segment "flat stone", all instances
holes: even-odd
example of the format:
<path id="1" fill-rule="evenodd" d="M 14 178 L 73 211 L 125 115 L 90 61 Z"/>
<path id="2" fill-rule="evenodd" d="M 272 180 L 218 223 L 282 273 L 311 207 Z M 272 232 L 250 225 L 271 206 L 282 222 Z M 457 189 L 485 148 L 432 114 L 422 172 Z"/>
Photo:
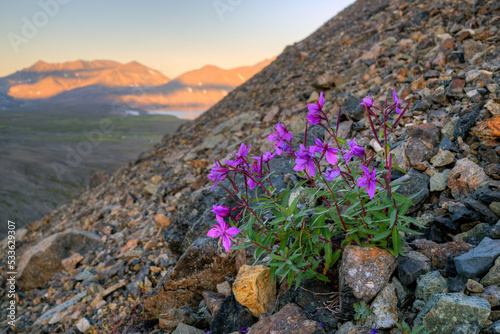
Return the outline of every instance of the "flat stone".
<path id="1" fill-rule="evenodd" d="M 296 305 L 292 304 L 288 304 L 278 312 L 269 317 L 265 317 L 250 328 L 248 334 L 261 334 L 265 333 L 282 334 L 296 333 L 305 334 L 320 334 L 325 333 L 321 325 L 317 322 L 308 319 L 302 309 Z"/>
<path id="2" fill-rule="evenodd" d="M 203 334 L 206 333 L 202 330 L 185 324 L 181 322 L 177 327 L 172 333 L 173 334 Z"/>
<path id="3" fill-rule="evenodd" d="M 448 265 L 448 261 L 456 257 L 469 251 L 473 246 L 464 242 L 460 240 L 450 242 L 443 244 L 439 244 L 433 241 L 424 239 L 418 239 L 413 242 L 414 246 L 424 255 L 431 260 L 431 264 L 435 267 L 439 269 L 445 269 Z"/>
<path id="4" fill-rule="evenodd" d="M 270 304 L 276 300 L 276 280 L 271 281 L 271 272 L 268 267 L 261 265 L 251 266 L 243 265 L 239 270 L 238 274 L 232 288 L 235 297 L 238 302 L 248 308 L 256 318 L 266 311 Z"/>
<path id="5" fill-rule="evenodd" d="M 430 183 L 430 190 L 431 192 L 438 191 L 443 191 L 446 189 L 450 170 L 444 170 L 443 172 L 439 173 L 437 173 L 431 176 L 429 181 Z"/>
<path id="6" fill-rule="evenodd" d="M 432 163 L 434 167 L 443 167 L 450 164 L 454 161 L 455 156 L 456 155 L 451 152 L 447 150 L 439 150 L 437 155 L 431 158 L 430 162 Z"/>
<path id="7" fill-rule="evenodd" d="M 468 291 L 476 293 L 480 293 L 484 291 L 484 287 L 478 282 L 474 280 L 470 279 L 468 279 L 466 283 L 466 288 L 467 286 Z"/>
<path id="8" fill-rule="evenodd" d="M 77 329 L 81 332 L 83 333 L 87 333 L 91 328 L 92 327 L 89 321 L 85 318 L 81 318 L 76 324 Z"/>
<path id="9" fill-rule="evenodd" d="M 78 303 L 81 299 L 85 297 L 87 293 L 88 292 L 84 291 L 78 294 L 67 301 L 62 303 L 57 306 L 52 308 L 43 314 L 35 321 L 34 325 L 41 325 L 47 322 L 53 317 L 57 314 L 62 312 L 66 312 L 68 308 Z"/>
<path id="10" fill-rule="evenodd" d="M 431 270 L 431 261 L 424 255 L 418 252 L 412 251 L 405 255 L 408 257 L 403 263 L 398 266 L 398 276 L 403 284 L 408 285 L 414 282 L 417 278 Z"/>
<path id="11" fill-rule="evenodd" d="M 479 293 L 474 293 L 471 295 L 478 297 L 486 299 L 490 304 L 492 308 L 500 305 L 500 287 L 492 285 L 488 287 L 483 291 Z"/>
<path id="12" fill-rule="evenodd" d="M 414 323 L 414 328 L 423 325 L 423 331 L 431 331 L 431 333 L 454 334 L 477 334 L 482 328 L 491 312 L 491 306 L 485 299 L 481 298 L 467 296 L 461 293 L 450 293 L 446 294 L 434 294 L 419 313 Z"/>
<path id="13" fill-rule="evenodd" d="M 358 121 L 365 117 L 366 115 L 366 109 L 359 104 L 363 101 L 350 93 L 347 98 L 342 107 L 342 112 L 344 112 L 352 118 Z"/>
<path id="14" fill-rule="evenodd" d="M 492 266 L 495 260 L 500 254 L 500 239 L 495 240 L 485 237 L 477 247 L 464 254 L 459 256 L 454 259 L 457 272 L 465 277 L 476 277 L 486 273 Z"/>
<path id="15" fill-rule="evenodd" d="M 214 316 L 218 313 L 218 312 L 226 296 L 222 294 L 209 291 L 203 291 L 203 296 L 205 303 L 209 310 L 213 317 Z"/>
<path id="16" fill-rule="evenodd" d="M 417 286 L 415 292 L 415 297 L 422 300 L 426 302 L 428 301 L 432 294 L 436 293 L 440 293 L 447 292 L 448 285 L 447 280 L 440 275 L 439 271 L 433 271 L 421 276 L 417 280 Z"/>
<path id="17" fill-rule="evenodd" d="M 395 287 L 393 284 L 389 284 L 384 287 L 371 304 L 370 308 L 373 313 L 373 327 L 377 328 L 381 328 L 388 329 L 394 327 L 398 321 L 399 313 L 397 305 L 398 305 L 398 300 Z"/>
<path id="18" fill-rule="evenodd" d="M 481 279 L 480 283 L 486 286 L 496 285 L 500 286 L 500 257 L 498 257 L 495 261 L 494 265 L 493 265 L 485 276 Z"/>
<path id="19" fill-rule="evenodd" d="M 346 312 L 353 312 L 352 305 L 359 300 L 363 300 L 366 302 L 370 302 L 388 281 L 396 267 L 396 260 L 388 251 L 375 247 L 347 246 L 344 251 L 340 273 L 340 279 L 341 309 Z"/>
<path id="20" fill-rule="evenodd" d="M 488 110 L 491 114 L 499 116 L 500 114 L 500 103 L 498 103 L 493 100 L 488 100 L 484 107 Z"/>
<path id="21" fill-rule="evenodd" d="M 457 161 L 455 167 L 451 171 L 449 175 L 448 185 L 454 198 L 461 199 L 471 195 L 474 193 L 482 182 L 487 180 L 488 178 L 483 169 L 475 163 L 467 158 L 464 158 Z"/>
<path id="22" fill-rule="evenodd" d="M 95 234 L 83 231 L 74 230 L 55 234 L 44 239 L 24 252 L 18 266 L 17 283 L 20 288 L 27 290 L 40 287 L 44 287 L 54 274 L 63 270 L 62 260 L 69 257 L 73 253 L 85 253 L 90 250 L 96 250 L 102 246 L 101 238 Z"/>

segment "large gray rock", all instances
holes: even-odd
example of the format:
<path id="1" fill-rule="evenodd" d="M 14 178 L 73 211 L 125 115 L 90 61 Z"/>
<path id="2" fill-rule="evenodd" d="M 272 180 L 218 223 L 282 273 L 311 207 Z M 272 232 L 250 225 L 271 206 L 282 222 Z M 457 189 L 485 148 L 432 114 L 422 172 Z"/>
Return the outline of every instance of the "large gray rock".
<path id="1" fill-rule="evenodd" d="M 417 280 L 417 286 L 415 292 L 415 297 L 424 301 L 428 301 L 432 294 L 436 293 L 440 293 L 447 292 L 448 284 L 446 279 L 440 275 L 439 271 L 435 270 L 437 271 L 430 272 L 424 275 L 420 276 Z"/>
<path id="2" fill-rule="evenodd" d="M 490 304 L 484 298 L 470 297 L 460 293 L 449 294 L 434 294 L 419 313 L 414 323 L 414 327 L 424 326 L 423 331 L 430 331 L 431 333 L 450 334 L 477 334 L 481 329 L 490 315 L 491 309 Z"/>
<path id="3" fill-rule="evenodd" d="M 54 274 L 64 269 L 61 262 L 64 259 L 68 257 L 73 253 L 84 253 L 90 250 L 96 250 L 103 246 L 101 239 L 98 235 L 83 231 L 73 230 L 52 235 L 44 239 L 36 245 L 30 248 L 23 254 L 19 263 L 17 278 L 17 282 L 20 288 L 24 289 L 28 289 L 44 287 Z"/>
<path id="4" fill-rule="evenodd" d="M 454 259 L 455 265 L 458 273 L 465 277 L 476 277 L 486 273 L 492 266 L 495 260 L 500 254 L 500 239 L 493 240 L 489 238 L 484 238 L 478 246 L 466 253 L 459 256 Z"/>
<path id="5" fill-rule="evenodd" d="M 87 293 L 86 291 L 83 291 L 73 297 L 67 301 L 60 304 L 55 307 L 54 307 L 47 311 L 43 314 L 35 321 L 34 325 L 41 325 L 47 323 L 51 318 L 60 313 L 63 312 L 67 311 L 68 308 L 78 303 L 81 299 L 85 297 Z"/>

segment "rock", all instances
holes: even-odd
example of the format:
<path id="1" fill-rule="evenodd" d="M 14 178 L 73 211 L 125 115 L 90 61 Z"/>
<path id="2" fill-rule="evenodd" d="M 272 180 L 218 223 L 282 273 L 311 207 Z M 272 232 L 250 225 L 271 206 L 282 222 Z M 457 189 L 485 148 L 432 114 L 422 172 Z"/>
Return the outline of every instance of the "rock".
<path id="1" fill-rule="evenodd" d="M 477 277 L 487 272 L 492 266 L 495 260 L 500 254 L 500 240 L 493 240 L 485 237 L 477 247 L 464 254 L 459 256 L 454 259 L 457 272 L 465 277 Z"/>
<path id="2" fill-rule="evenodd" d="M 261 334 L 265 333 L 282 334 L 294 333 L 309 334 L 318 334 L 325 333 L 321 325 L 317 321 L 308 320 L 301 308 L 293 304 L 288 304 L 282 309 L 280 311 L 269 317 L 264 318 L 250 328 L 248 334 Z"/>
<path id="3" fill-rule="evenodd" d="M 109 180 L 109 175 L 103 171 L 101 170 L 99 170 L 92 175 L 89 182 L 89 188 L 92 189 L 102 184 L 103 184 Z"/>
<path id="4" fill-rule="evenodd" d="M 204 319 L 204 316 L 194 312 L 191 308 L 186 306 L 184 306 L 177 308 L 171 308 L 164 312 L 159 314 L 159 322 L 160 328 L 165 329 L 171 331 L 178 327 L 182 323 L 199 327 L 206 327 L 207 324 Z"/>
<path id="5" fill-rule="evenodd" d="M 455 167 L 451 171 L 449 175 L 448 186 L 451 190 L 453 196 L 458 199 L 464 198 L 471 195 L 477 190 L 480 184 L 488 178 L 483 169 L 475 163 L 467 158 L 464 158 L 457 161 Z"/>
<path id="6" fill-rule="evenodd" d="M 65 270 L 72 275 L 75 273 L 75 269 L 78 263 L 80 263 L 84 258 L 81 254 L 77 253 L 73 254 L 67 258 L 62 260 L 61 263 Z"/>
<path id="7" fill-rule="evenodd" d="M 154 222 L 161 228 L 165 229 L 169 227 L 171 224 L 171 218 L 163 214 L 156 214 L 153 218 Z"/>
<path id="8" fill-rule="evenodd" d="M 392 283 L 394 286 L 396 290 L 396 294 L 398 299 L 398 306 L 400 309 L 405 308 L 409 305 L 414 295 L 413 291 L 408 288 L 401 283 L 396 277 L 392 277 Z"/>
<path id="9" fill-rule="evenodd" d="M 447 169 L 440 173 L 437 173 L 431 176 L 429 181 L 430 183 L 430 190 L 431 192 L 436 191 L 444 191 L 446 188 L 450 172 L 451 171 Z"/>
<path id="10" fill-rule="evenodd" d="M 415 292 L 415 297 L 423 300 L 427 302 L 432 294 L 436 293 L 440 293 L 447 292 L 448 284 L 445 278 L 442 277 L 439 273 L 439 271 L 433 271 L 421 276 L 417 280 L 417 286 Z"/>
<path id="11" fill-rule="evenodd" d="M 484 287 L 481 284 L 474 280 L 470 279 L 468 279 L 466 283 L 466 285 L 467 289 L 471 292 L 479 293 L 484 291 Z"/>
<path id="12" fill-rule="evenodd" d="M 359 104 L 363 101 L 350 93 L 347 98 L 342 107 L 342 112 L 344 112 L 352 118 L 358 121 L 362 119 L 366 116 L 366 109 Z"/>
<path id="13" fill-rule="evenodd" d="M 458 234 L 453 237 L 454 240 L 461 240 L 472 245 L 476 245 L 476 246 L 486 237 L 490 236 L 490 232 L 491 228 L 488 224 L 482 223 L 477 225 L 476 225 L 471 229 L 469 231 Z"/>
<path id="14" fill-rule="evenodd" d="M 204 141 L 199 149 L 199 150 L 208 149 L 213 149 L 225 140 L 225 136 L 222 134 L 218 134 L 216 135 L 208 136 Z"/>
<path id="15" fill-rule="evenodd" d="M 492 286 L 487 287 L 485 290 L 480 292 L 481 293 L 477 293 L 471 294 L 474 296 L 486 299 L 490 304 L 492 308 L 500 305 L 500 287 L 492 285 Z"/>
<path id="16" fill-rule="evenodd" d="M 227 281 L 224 281 L 224 282 L 217 284 L 217 289 L 218 293 L 222 294 L 226 296 L 230 296 L 232 291 L 231 288 L 231 287 Z"/>
<path id="17" fill-rule="evenodd" d="M 76 324 L 77 329 L 81 332 L 83 333 L 87 333 L 91 328 L 91 325 L 89 321 L 85 318 L 81 318 Z"/>
<path id="18" fill-rule="evenodd" d="M 193 242 L 179 259 L 171 274 L 163 284 L 159 284 L 149 293 L 142 298 L 143 305 L 146 319 L 155 319 L 157 314 L 167 314 L 170 310 L 185 306 L 196 308 L 201 300 L 203 291 L 215 291 L 217 282 L 225 281 L 225 277 L 234 277 L 236 273 L 233 257 L 228 256 L 223 258 L 219 254 L 217 240 L 208 238 L 201 238 Z M 171 321 L 171 331 L 178 325 L 175 318 L 169 319 L 165 318 L 165 320 Z"/>
<path id="19" fill-rule="evenodd" d="M 443 167 L 452 163 L 454 160 L 455 155 L 451 152 L 446 150 L 439 150 L 437 155 L 431 158 L 430 162 L 432 163 L 434 167 Z"/>
<path id="20" fill-rule="evenodd" d="M 235 297 L 238 302 L 244 306 L 248 307 L 254 316 L 258 317 L 267 310 L 270 304 L 276 300 L 276 280 L 271 281 L 271 272 L 268 267 L 261 265 L 252 266 L 244 265 L 239 269 L 238 274 L 232 288 Z"/>
<path id="21" fill-rule="evenodd" d="M 449 293 L 447 294 L 434 294 L 419 313 L 414 323 L 414 328 L 423 325 L 423 331 L 430 331 L 434 333 L 451 334 L 478 334 L 485 323 L 491 311 L 491 307 L 487 301 L 481 298 L 473 297 L 469 297 L 461 293 Z"/>
<path id="22" fill-rule="evenodd" d="M 406 197 L 419 193 L 416 197 L 412 199 L 414 206 L 410 207 L 410 209 L 406 212 L 412 213 L 418 210 L 422 203 L 428 198 L 429 194 L 429 177 L 413 169 L 411 169 L 407 174 L 397 179 L 396 182 L 402 182 L 407 183 L 402 185 L 397 189 L 397 193 L 398 193 Z"/>
<path id="23" fill-rule="evenodd" d="M 494 285 L 500 286 L 500 257 L 498 257 L 495 261 L 493 266 L 490 269 L 486 275 L 481 279 L 480 283 L 485 286 L 489 286 Z"/>
<path id="24" fill-rule="evenodd" d="M 497 103 L 493 100 L 488 100 L 484 107 L 493 115 L 500 116 L 500 103 Z"/>
<path id="25" fill-rule="evenodd" d="M 445 269 L 448 265 L 449 260 L 454 258 L 469 251 L 473 246 L 466 243 L 460 240 L 455 241 L 442 244 L 438 244 L 432 241 L 424 239 L 418 239 L 413 242 L 414 246 L 423 254 L 431 260 L 431 264 L 435 267 L 439 269 Z"/>
<path id="26" fill-rule="evenodd" d="M 41 325 L 45 324 L 52 318 L 58 314 L 63 312 L 67 312 L 67 309 L 72 306 L 78 303 L 81 299 L 85 297 L 87 293 L 86 291 L 83 291 L 73 297 L 67 301 L 60 304 L 54 307 L 47 311 L 38 318 L 34 323 L 34 325 Z"/>
<path id="27" fill-rule="evenodd" d="M 225 298 L 217 314 L 210 325 L 210 333 L 215 334 L 224 334 L 239 331 L 240 328 L 245 327 L 250 327 L 255 323 L 257 319 L 253 317 L 252 313 L 235 300 L 234 295 L 232 295 Z"/>
<path id="28" fill-rule="evenodd" d="M 144 193 L 147 194 L 152 195 L 150 196 L 155 196 L 158 191 L 158 187 L 154 184 L 152 183 L 148 183 L 144 188 Z"/>
<path id="29" fill-rule="evenodd" d="M 428 161 L 434 154 L 434 145 L 419 138 L 414 137 L 410 137 L 406 145 L 405 153 L 411 163 L 412 167 L 417 168 L 420 170 L 422 169 L 418 167 L 425 161 Z"/>
<path id="30" fill-rule="evenodd" d="M 373 327 L 380 329 L 380 328 L 387 329 L 391 328 L 395 326 L 398 320 L 399 314 L 397 306 L 398 304 L 398 300 L 395 287 L 393 284 L 389 284 L 384 287 L 371 304 L 370 308 L 373 313 L 374 314 L 367 319 L 369 322 L 373 317 Z"/>
<path id="31" fill-rule="evenodd" d="M 26 250 L 22 256 L 18 266 L 17 283 L 22 289 L 31 289 L 45 286 L 45 285 L 54 274 L 60 271 L 64 268 L 61 261 L 71 255 L 71 253 L 85 253 L 91 250 L 96 250 L 102 246 L 101 238 L 98 235 L 82 231 L 74 230 L 55 234 L 44 239 L 36 245 Z"/>
<path id="32" fill-rule="evenodd" d="M 342 312 L 353 312 L 353 304 L 361 300 L 367 302 L 371 301 L 388 281 L 396 266 L 396 260 L 388 251 L 374 247 L 347 246 L 344 251 L 343 255 L 339 281 L 341 299 L 340 303 Z"/>
<path id="33" fill-rule="evenodd" d="M 496 180 L 499 180 L 500 178 L 500 164 L 498 164 L 494 163 L 496 164 L 491 164 L 485 167 L 485 173 L 489 176 Z M 498 117 L 499 119 L 500 121 L 500 117 Z"/>
<path id="34" fill-rule="evenodd" d="M 206 333 L 202 330 L 185 324 L 181 322 L 177 327 L 172 333 L 173 334 L 203 334 Z"/>
<path id="35" fill-rule="evenodd" d="M 500 320 L 499 320 L 490 325 L 485 328 L 483 328 L 483 333 L 486 334 L 500 334 Z"/>
<path id="36" fill-rule="evenodd" d="M 431 261 L 424 255 L 420 253 L 411 251 L 405 256 L 408 256 L 408 259 L 398 266 L 398 276 L 403 284 L 408 285 L 414 282 L 417 278 L 431 270 Z"/>
<path id="37" fill-rule="evenodd" d="M 415 80 L 411 83 L 410 87 L 413 92 L 417 92 L 427 87 L 426 86 L 425 80 L 422 75 L 419 78 Z"/>
<path id="38" fill-rule="evenodd" d="M 453 118 L 453 119 L 446 123 L 441 130 L 441 132 L 443 136 L 447 136 L 449 138 L 453 137 L 459 120 L 458 118 Z"/>
<path id="39" fill-rule="evenodd" d="M 311 85 L 315 88 L 321 90 L 325 89 L 326 90 L 335 87 L 335 77 L 333 72 L 326 72 L 320 76 L 316 78 L 315 82 Z"/>
<path id="40" fill-rule="evenodd" d="M 306 102 L 307 104 L 311 104 L 316 103 L 319 99 L 319 93 L 317 91 L 313 91 L 309 97 Z"/>
<path id="41" fill-rule="evenodd" d="M 216 316 L 226 296 L 222 294 L 209 291 L 204 291 L 203 293 L 203 297 L 206 305 L 212 315 L 212 316 Z"/>
<path id="42" fill-rule="evenodd" d="M 279 106 L 274 106 L 266 115 L 263 119 L 262 122 L 267 123 L 269 123 L 273 121 L 276 116 L 280 111 L 280 110 Z"/>

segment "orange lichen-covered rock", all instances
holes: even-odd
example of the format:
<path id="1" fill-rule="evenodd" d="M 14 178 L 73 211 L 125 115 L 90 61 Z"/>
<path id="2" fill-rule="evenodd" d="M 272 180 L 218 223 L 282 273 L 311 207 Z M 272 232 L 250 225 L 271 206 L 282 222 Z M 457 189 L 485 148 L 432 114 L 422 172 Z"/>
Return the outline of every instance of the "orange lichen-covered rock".
<path id="1" fill-rule="evenodd" d="M 271 281 L 271 273 L 269 268 L 265 266 L 259 265 L 251 267 L 244 264 L 240 269 L 232 288 L 236 300 L 244 306 L 248 307 L 254 316 L 257 317 L 266 311 L 270 304 L 276 300 L 276 280 Z"/>

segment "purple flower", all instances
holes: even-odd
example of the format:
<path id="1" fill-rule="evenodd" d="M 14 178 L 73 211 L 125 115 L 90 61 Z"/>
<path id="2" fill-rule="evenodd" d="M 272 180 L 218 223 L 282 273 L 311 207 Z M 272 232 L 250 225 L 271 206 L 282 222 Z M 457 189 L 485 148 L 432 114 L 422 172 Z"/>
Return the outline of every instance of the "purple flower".
<path id="1" fill-rule="evenodd" d="M 210 211 L 216 214 L 216 219 L 220 224 L 224 217 L 228 217 L 230 214 L 230 209 L 227 207 L 223 206 L 219 206 L 213 205 L 213 210 Z"/>
<path id="2" fill-rule="evenodd" d="M 323 323 L 321 322 L 319 322 L 320 326 L 324 328 L 325 327 Z"/>
<path id="3" fill-rule="evenodd" d="M 340 152 L 337 148 L 331 147 L 332 143 L 328 143 L 324 142 L 317 138 L 315 138 L 316 148 L 316 152 L 320 152 L 322 156 L 325 155 L 327 160 L 330 164 L 335 165 L 337 164 L 337 156 L 336 152 Z"/>
<path id="4" fill-rule="evenodd" d="M 241 327 L 238 332 L 241 333 L 248 333 L 248 331 L 247 327 Z"/>
<path id="5" fill-rule="evenodd" d="M 369 95 L 361 100 L 364 102 L 360 103 L 361 106 L 366 107 L 372 107 L 373 105 L 373 97 L 372 97 L 368 94 Z"/>
<path id="6" fill-rule="evenodd" d="M 393 91 L 393 99 L 396 105 L 396 112 L 399 114 L 401 114 L 402 112 L 402 110 L 398 107 L 403 104 L 398 98 L 396 94 L 395 88 Z"/>
<path id="7" fill-rule="evenodd" d="M 260 173 L 261 169 L 261 160 L 259 160 L 253 164 L 252 168 L 248 170 L 252 174 L 253 179 L 251 178 L 248 179 L 247 183 L 252 190 L 259 184 L 254 180 L 259 180 L 261 175 Z"/>
<path id="8" fill-rule="evenodd" d="M 297 165 L 293 169 L 296 171 L 300 171 L 306 169 L 309 173 L 310 176 L 315 177 L 315 165 L 314 161 L 316 149 L 316 146 L 310 146 L 307 150 L 301 143 L 301 150 L 295 153 L 297 157 L 295 161 Z"/>
<path id="9" fill-rule="evenodd" d="M 349 151 L 344 151 L 344 152 L 343 156 L 347 163 L 351 160 L 354 155 L 361 157 L 365 156 L 364 155 L 364 149 L 360 146 L 355 143 L 356 139 L 355 137 L 352 141 L 347 141 L 347 142 L 349 146 Z"/>
<path id="10" fill-rule="evenodd" d="M 286 141 L 290 141 L 292 139 L 293 135 L 289 133 L 285 126 L 283 126 L 279 121 L 275 126 L 275 132 L 269 135 L 267 138 L 270 141 L 275 142 L 276 150 L 279 156 L 281 153 L 281 149 L 278 153 L 278 150 L 282 143 Z"/>
<path id="11" fill-rule="evenodd" d="M 270 161 L 275 157 L 276 153 L 273 153 L 273 155 L 270 151 L 266 151 L 262 156 L 256 156 L 252 158 L 259 161 L 260 161 L 262 157 L 262 161 L 264 162 L 266 162 Z"/>
<path id="12" fill-rule="evenodd" d="M 378 331 L 378 329 L 374 328 L 373 330 L 372 328 L 369 334 L 379 334 Z"/>
<path id="13" fill-rule="evenodd" d="M 293 149 L 292 149 L 288 143 L 284 142 L 283 142 L 278 146 L 276 146 L 276 152 L 279 156 L 280 155 L 283 153 L 289 154 L 293 155 L 294 153 Z"/>
<path id="14" fill-rule="evenodd" d="M 223 167 L 214 160 L 213 160 L 215 164 L 215 167 L 213 167 L 207 177 L 211 180 L 216 182 L 215 183 L 214 185 L 211 189 L 211 191 L 214 189 L 217 184 L 217 182 L 222 180 L 226 177 L 229 172 L 229 168 Z"/>
<path id="15" fill-rule="evenodd" d="M 307 105 L 308 109 L 311 113 L 317 113 L 322 110 L 325 101 L 324 96 L 322 91 L 316 104 L 309 104 Z"/>
<path id="16" fill-rule="evenodd" d="M 222 218 L 220 221 L 218 219 L 219 224 L 214 224 L 215 227 L 210 230 L 206 235 L 213 238 L 219 238 L 219 244 L 222 239 L 223 246 L 228 253 L 230 250 L 231 244 L 231 240 L 234 240 L 233 236 L 238 235 L 241 231 L 236 227 L 229 227 Z"/>
<path id="17" fill-rule="evenodd" d="M 322 92 L 321 91 L 319 99 L 316 104 L 309 104 L 307 105 L 309 112 L 308 116 L 306 117 L 309 121 L 309 124 L 316 125 L 320 124 L 323 118 L 320 113 L 321 112 L 324 105 L 325 100 Z"/>
<path id="18" fill-rule="evenodd" d="M 241 166 L 240 165 L 244 162 L 244 158 L 248 155 L 251 145 L 248 146 L 248 147 L 243 143 L 242 143 L 237 154 L 235 154 L 235 161 L 227 160 L 224 161 L 230 166 L 235 167 Z"/>
<path id="19" fill-rule="evenodd" d="M 327 167 L 327 171 L 325 173 L 325 177 L 326 181 L 331 181 L 333 180 L 340 175 L 340 169 L 332 169 L 329 167 Z"/>
<path id="20" fill-rule="evenodd" d="M 371 200 L 374 196 L 376 188 L 376 171 L 374 168 L 371 172 L 369 168 L 362 165 L 358 165 L 363 169 L 363 176 L 357 180 L 357 185 L 362 188 L 366 188 L 364 192 L 369 193 L 368 194 Z"/>

